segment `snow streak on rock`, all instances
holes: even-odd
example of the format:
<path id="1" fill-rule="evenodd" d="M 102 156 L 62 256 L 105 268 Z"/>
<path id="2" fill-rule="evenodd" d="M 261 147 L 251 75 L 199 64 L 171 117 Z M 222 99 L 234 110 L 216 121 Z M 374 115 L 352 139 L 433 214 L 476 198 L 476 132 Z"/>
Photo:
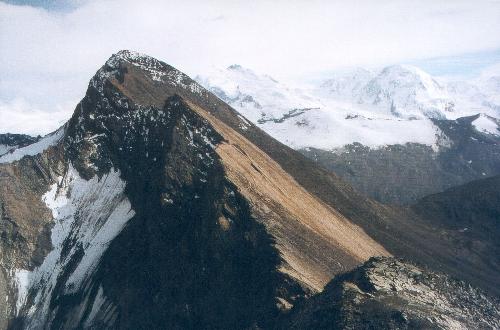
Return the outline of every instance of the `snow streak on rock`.
<path id="1" fill-rule="evenodd" d="M 113 169 L 107 174 L 100 178 L 94 177 L 88 181 L 81 178 L 76 170 L 70 165 L 66 175 L 43 196 L 43 200 L 52 211 L 55 223 L 51 235 L 53 249 L 46 257 L 42 264 L 30 273 L 24 270 L 17 270 L 16 274 L 18 290 L 17 314 L 26 315 L 28 328 L 36 329 L 51 322 L 51 303 L 64 295 L 76 293 L 82 289 L 81 310 L 92 309 L 92 304 L 103 304 L 103 293 L 101 289 L 98 296 L 95 292 L 90 292 L 87 281 L 98 264 L 101 257 L 112 240 L 119 234 L 126 224 L 135 214 L 128 199 L 124 194 L 125 183 L 120 177 L 120 172 Z M 86 320 L 87 324 L 91 324 L 94 313 L 89 313 Z"/>

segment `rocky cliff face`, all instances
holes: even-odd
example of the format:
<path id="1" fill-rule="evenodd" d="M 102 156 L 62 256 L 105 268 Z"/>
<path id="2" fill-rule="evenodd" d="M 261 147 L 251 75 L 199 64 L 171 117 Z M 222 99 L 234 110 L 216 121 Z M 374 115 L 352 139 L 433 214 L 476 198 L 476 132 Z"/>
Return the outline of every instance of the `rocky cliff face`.
<path id="1" fill-rule="evenodd" d="M 16 157 L 0 158 L 1 253 L 0 292 L 6 292 L 7 299 L 1 306 L 0 327 L 37 329 L 98 328 L 233 328 L 274 328 L 279 317 L 295 304 L 320 291 L 336 275 L 352 269 L 373 256 L 397 254 L 470 278 L 476 269 L 485 267 L 481 260 L 466 259 L 459 269 L 450 261 L 457 257 L 452 243 L 440 239 L 427 223 L 410 221 L 415 214 L 386 207 L 363 197 L 335 176 L 270 137 L 181 72 L 153 58 L 122 50 L 110 58 L 91 80 L 85 97 L 77 106 L 73 116 L 63 128 L 24 150 L 16 150 Z M 496 286 L 487 271 L 476 279 L 478 284 L 488 288 Z"/>

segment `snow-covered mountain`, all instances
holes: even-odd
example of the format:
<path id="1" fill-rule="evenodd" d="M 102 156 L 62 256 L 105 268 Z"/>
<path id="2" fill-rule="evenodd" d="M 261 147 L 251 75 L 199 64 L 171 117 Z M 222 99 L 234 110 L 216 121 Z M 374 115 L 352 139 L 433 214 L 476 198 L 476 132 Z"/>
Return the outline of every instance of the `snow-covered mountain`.
<path id="1" fill-rule="evenodd" d="M 247 118 L 253 122 L 262 124 L 269 121 L 278 121 L 283 117 L 295 111 L 295 113 L 321 107 L 321 103 L 315 98 L 307 94 L 304 90 L 290 88 L 267 75 L 258 75 L 251 70 L 238 65 L 232 65 L 224 70 L 215 70 L 211 75 L 203 77 L 199 75 L 196 79 L 204 86 L 209 86 L 212 91 L 223 100 L 242 111 Z"/>
<path id="2" fill-rule="evenodd" d="M 446 139 L 438 127 L 432 123 L 432 119 L 451 119 L 483 113 L 494 118 L 500 118 L 500 108 L 495 91 L 495 78 L 479 82 L 450 82 L 438 79 L 415 67 L 407 65 L 398 65 L 386 67 L 378 73 L 363 69 L 359 69 L 334 75 L 332 78 L 306 89 L 292 88 L 266 75 L 260 75 L 238 65 L 233 65 L 224 70 L 217 70 L 206 76 L 196 77 L 198 81 L 278 140 L 294 148 L 313 147 L 323 149 L 334 149 L 356 142 L 371 147 L 411 142 L 429 145 L 435 149 L 439 148 Z"/>
<path id="3" fill-rule="evenodd" d="M 492 74 L 470 81 L 451 81 L 432 76 L 418 68 L 406 65 L 398 65 L 387 67 L 377 72 L 359 68 L 334 74 L 328 79 L 303 89 L 292 88 L 266 75 L 259 75 L 248 69 L 234 65 L 224 70 L 216 70 L 206 77 L 198 77 L 198 81 L 236 109 L 248 119 L 279 141 L 301 151 L 305 155 L 339 175 L 363 193 L 383 203 L 408 204 L 416 202 L 420 198 L 477 179 L 500 174 L 500 92 L 500 77 Z"/>
<path id="4" fill-rule="evenodd" d="M 489 76 L 481 79 L 477 82 L 486 97 L 485 104 L 495 109 L 499 114 L 500 110 L 500 73 L 499 75 Z"/>
<path id="5" fill-rule="evenodd" d="M 382 69 L 378 74 L 374 74 L 369 71 L 361 69 L 356 69 L 352 71 L 328 80 L 321 85 L 324 97 L 340 98 L 365 107 L 372 107 L 372 112 L 389 114 L 399 118 L 411 119 L 416 118 L 453 119 L 480 113 L 485 113 L 491 116 L 498 116 L 498 102 L 493 98 L 498 96 L 499 86 L 495 84 L 500 77 L 490 77 L 472 82 L 466 81 L 450 81 L 435 77 L 414 66 L 406 65 L 394 65 Z M 338 85 L 346 87 L 339 89 Z"/>
<path id="6" fill-rule="evenodd" d="M 394 116 L 407 119 L 428 117 L 440 119 L 446 117 L 445 112 L 453 112 L 454 104 L 449 98 L 445 87 L 439 83 L 428 74 L 418 68 L 404 65 L 396 65 L 385 68 L 365 85 L 356 96 L 358 103 L 372 105 L 383 110 L 388 111 Z"/>
<path id="7" fill-rule="evenodd" d="M 321 83 L 320 86 L 322 89 L 328 91 L 330 94 L 342 99 L 350 100 L 356 98 L 368 82 L 374 78 L 375 74 L 374 72 L 363 68 L 355 68 L 355 69 L 345 72 L 335 74 L 330 78 Z"/>

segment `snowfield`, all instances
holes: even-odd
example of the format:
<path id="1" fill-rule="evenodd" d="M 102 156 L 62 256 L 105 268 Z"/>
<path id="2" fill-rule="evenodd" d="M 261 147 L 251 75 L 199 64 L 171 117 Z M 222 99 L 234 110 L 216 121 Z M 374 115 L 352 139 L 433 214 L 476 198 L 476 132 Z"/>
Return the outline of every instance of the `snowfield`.
<path id="1" fill-rule="evenodd" d="M 197 76 L 197 81 L 232 106 L 248 119 L 278 140 L 296 149 L 312 147 L 328 150 L 334 150 L 355 142 L 374 148 L 393 144 L 418 143 L 431 146 L 437 151 L 446 137 L 430 119 L 455 119 L 461 117 L 482 114 L 477 124 L 480 131 L 489 133 L 496 132 L 496 123 L 494 119 L 483 122 L 484 118 L 500 118 L 500 100 L 494 90 L 500 80 L 490 77 L 474 82 L 457 81 L 451 82 L 436 78 L 415 67 L 407 65 L 397 65 L 384 68 L 378 73 L 363 69 L 358 69 L 335 75 L 331 78 L 304 89 L 292 88 L 266 75 L 260 75 L 238 65 L 233 65 L 223 70 L 215 70 L 207 76 Z"/>

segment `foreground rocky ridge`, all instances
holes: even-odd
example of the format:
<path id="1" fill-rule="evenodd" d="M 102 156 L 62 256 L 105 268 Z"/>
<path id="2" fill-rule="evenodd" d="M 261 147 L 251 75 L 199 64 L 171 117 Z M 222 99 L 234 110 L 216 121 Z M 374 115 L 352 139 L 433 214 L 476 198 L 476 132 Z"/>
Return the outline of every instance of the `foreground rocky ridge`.
<path id="1" fill-rule="evenodd" d="M 187 76 L 160 61 L 126 50 L 112 56 L 91 80 L 87 93 L 66 125 L 43 144 L 44 150 L 0 165 L 1 188 L 0 193 L 2 237 L 0 291 L 7 292 L 8 302 L 2 306 L 1 327 L 24 328 L 158 328 L 167 324 L 179 328 L 272 328 L 280 325 L 275 321 L 298 302 L 321 290 L 333 276 L 352 269 L 372 256 L 395 254 L 425 263 L 436 269 L 442 269 L 494 291 L 496 268 L 487 268 L 488 259 L 464 258 L 458 268 L 453 261 L 464 256 L 456 253 L 453 242 L 443 241 L 430 225 L 421 221 L 413 213 L 390 208 L 363 197 L 334 175 L 270 137 Z M 483 269 L 481 276 L 475 277 L 476 269 Z"/>
<path id="2" fill-rule="evenodd" d="M 336 277 L 325 289 L 322 293 L 295 307 L 283 322 L 282 328 L 291 329 L 497 329 L 500 325 L 500 300 L 493 298 L 463 282 L 450 278 L 443 274 L 435 273 L 402 260 L 390 258 L 372 258 L 360 267 L 350 272 Z"/>

